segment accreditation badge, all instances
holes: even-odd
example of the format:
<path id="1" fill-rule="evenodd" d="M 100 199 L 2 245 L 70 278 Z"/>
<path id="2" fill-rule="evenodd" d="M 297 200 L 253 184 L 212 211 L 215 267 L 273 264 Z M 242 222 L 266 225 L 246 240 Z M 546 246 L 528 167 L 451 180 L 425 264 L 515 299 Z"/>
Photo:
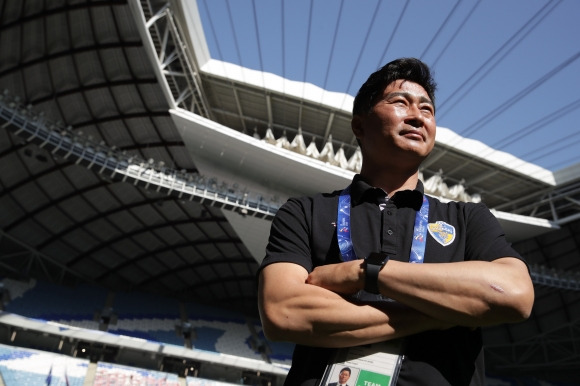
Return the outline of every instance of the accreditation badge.
<path id="1" fill-rule="evenodd" d="M 331 383 L 338 382 L 338 374 L 347 367 L 350 371 L 350 377 L 347 383 L 350 386 L 395 386 L 402 361 L 401 351 L 403 343 L 403 338 L 394 340 L 367 345 L 339 349 L 330 361 L 325 370 L 319 386 L 327 386 Z M 357 293 L 349 297 L 351 301 L 358 303 L 372 304 L 375 303 L 394 302 L 394 300 L 384 297 L 379 294 L 372 294 L 362 290 Z"/>
<path id="2" fill-rule="evenodd" d="M 336 354 L 327 367 L 324 375 L 319 386 L 326 386 L 331 383 L 337 382 L 340 372 L 346 368 L 350 370 L 350 377 L 347 383 L 354 386 L 393 386 L 396 384 L 402 360 L 402 356 L 400 355 L 402 343 L 400 339 L 391 341 L 376 343 L 376 344 L 340 349 Z"/>

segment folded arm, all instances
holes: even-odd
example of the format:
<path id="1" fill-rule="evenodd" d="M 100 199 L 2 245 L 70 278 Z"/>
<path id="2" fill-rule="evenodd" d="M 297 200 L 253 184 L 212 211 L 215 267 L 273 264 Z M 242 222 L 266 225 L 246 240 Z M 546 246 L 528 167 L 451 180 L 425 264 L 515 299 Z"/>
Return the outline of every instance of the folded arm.
<path id="1" fill-rule="evenodd" d="M 459 325 L 474 327 L 521 321 L 526 319 L 530 314 L 534 299 L 533 285 L 526 266 L 521 260 L 511 257 L 505 257 L 490 262 L 484 261 L 471 261 L 431 264 L 413 264 L 395 261 L 389 261 L 379 275 L 379 289 L 382 294 L 420 312 L 443 321 Z M 316 267 L 307 279 L 308 283 L 340 293 L 351 293 L 364 287 L 364 271 L 359 261 Z"/>
<path id="2" fill-rule="evenodd" d="M 266 337 L 271 340 L 283 340 L 305 345 L 324 347 L 346 347 L 377 342 L 406 336 L 428 330 L 449 328 L 452 324 L 428 316 L 421 312 L 407 307 L 397 302 L 389 302 L 381 305 L 355 304 L 335 292 L 315 285 L 307 284 L 308 272 L 299 265 L 291 263 L 275 263 L 265 267 L 260 274 L 259 307 L 263 326 Z"/>

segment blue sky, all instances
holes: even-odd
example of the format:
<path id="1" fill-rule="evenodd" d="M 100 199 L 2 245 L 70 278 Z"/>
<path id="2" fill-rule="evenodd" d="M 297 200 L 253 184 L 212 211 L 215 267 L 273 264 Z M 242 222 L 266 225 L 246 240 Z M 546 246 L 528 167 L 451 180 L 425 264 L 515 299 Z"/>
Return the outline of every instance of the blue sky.
<path id="1" fill-rule="evenodd" d="M 385 63 L 398 57 L 411 56 L 420 58 L 432 67 L 439 87 L 436 96 L 438 125 L 448 128 L 463 136 L 480 140 L 488 145 L 554 171 L 580 162 L 580 24 L 577 20 L 580 15 L 580 0 L 437 0 L 198 0 L 198 6 L 211 56 L 216 59 L 279 75 L 292 80 L 308 82 L 330 91 L 344 92 L 354 95 L 369 74 Z"/>

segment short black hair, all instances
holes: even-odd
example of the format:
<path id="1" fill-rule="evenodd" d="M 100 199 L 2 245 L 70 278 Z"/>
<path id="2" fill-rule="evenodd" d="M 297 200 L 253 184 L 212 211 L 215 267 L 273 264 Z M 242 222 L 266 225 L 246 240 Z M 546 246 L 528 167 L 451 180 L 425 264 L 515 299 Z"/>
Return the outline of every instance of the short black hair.
<path id="1" fill-rule="evenodd" d="M 340 373 L 344 371 L 348 371 L 349 374 L 351 374 L 351 369 L 349 367 L 345 367 L 341 369 Z"/>
<path id="2" fill-rule="evenodd" d="M 435 92 L 437 85 L 431 74 L 429 67 L 417 58 L 402 58 L 391 61 L 378 70 L 370 75 L 369 77 L 359 90 L 354 100 L 353 109 L 353 115 L 357 115 L 366 113 L 370 111 L 387 86 L 396 80 L 402 79 L 422 85 L 435 107 Z"/>

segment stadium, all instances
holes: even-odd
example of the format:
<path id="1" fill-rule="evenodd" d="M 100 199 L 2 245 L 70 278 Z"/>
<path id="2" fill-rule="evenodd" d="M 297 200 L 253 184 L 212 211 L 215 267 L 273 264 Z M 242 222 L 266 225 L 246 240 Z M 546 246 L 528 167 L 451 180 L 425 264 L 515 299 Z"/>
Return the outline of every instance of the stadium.
<path id="1" fill-rule="evenodd" d="M 344 188 L 360 169 L 361 156 L 350 127 L 352 94 L 328 90 L 307 82 L 221 60 L 210 48 L 224 19 L 212 14 L 209 0 L 1 0 L 0 5 L 0 329 L 0 382 L 7 385 L 116 385 L 120 384 L 199 385 L 282 385 L 291 362 L 292 344 L 268 341 L 263 334 L 257 308 L 256 272 L 263 257 L 272 218 L 287 198 Z M 557 137 L 561 144 L 571 144 L 573 158 L 560 167 L 549 169 L 459 133 L 459 127 L 438 127 L 436 146 L 420 172 L 427 193 L 445 200 L 484 202 L 497 217 L 513 245 L 528 261 L 537 297 L 531 317 L 524 323 L 484 328 L 487 385 L 580 385 L 580 166 L 574 135 Z M 565 12 L 570 3 L 547 2 L 538 5 L 530 25 L 552 12 Z M 578 52 L 538 81 L 538 86 L 577 60 Z M 579 119 L 577 101 L 565 107 Z M 246 1 L 245 6 L 255 10 L 260 1 Z M 577 76 L 567 81 L 579 86 Z M 548 124 L 539 118 L 534 125 Z"/>

